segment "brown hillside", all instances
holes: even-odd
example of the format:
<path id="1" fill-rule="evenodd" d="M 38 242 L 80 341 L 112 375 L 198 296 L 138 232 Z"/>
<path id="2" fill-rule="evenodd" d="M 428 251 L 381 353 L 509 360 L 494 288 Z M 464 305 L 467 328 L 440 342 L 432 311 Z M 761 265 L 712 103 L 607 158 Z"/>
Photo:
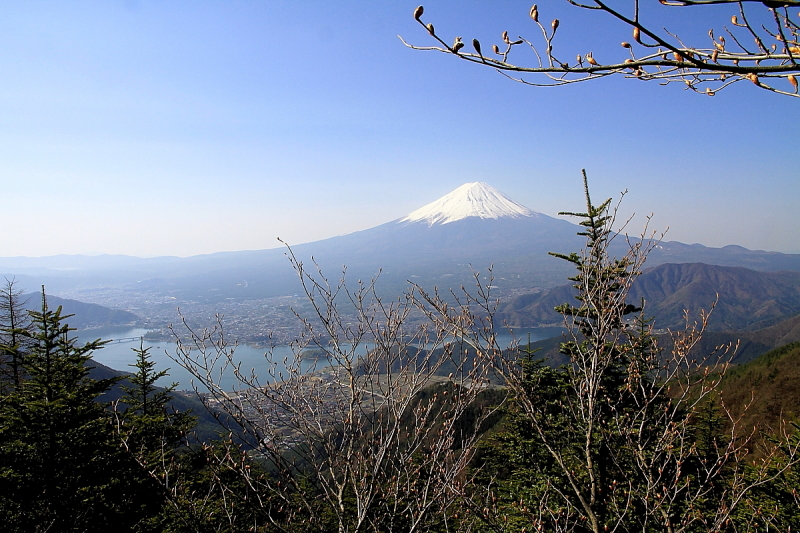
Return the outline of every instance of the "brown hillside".
<path id="1" fill-rule="evenodd" d="M 766 431 L 773 433 L 779 430 L 783 422 L 797 421 L 800 416 L 800 342 L 795 342 L 770 351 L 748 363 L 730 370 L 720 387 L 720 398 L 735 417 L 742 416 L 742 434 L 749 434 L 753 429 Z"/>

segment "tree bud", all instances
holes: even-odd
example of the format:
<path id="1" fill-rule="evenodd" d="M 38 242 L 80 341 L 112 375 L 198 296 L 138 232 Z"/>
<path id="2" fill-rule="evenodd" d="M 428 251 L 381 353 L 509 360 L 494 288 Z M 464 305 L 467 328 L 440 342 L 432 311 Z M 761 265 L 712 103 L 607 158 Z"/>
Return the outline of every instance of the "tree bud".
<path id="1" fill-rule="evenodd" d="M 593 57 L 591 53 L 590 53 L 586 55 L 586 61 L 590 64 L 597 67 L 598 63 Z"/>
<path id="2" fill-rule="evenodd" d="M 416 20 L 419 21 L 424 11 L 423 5 L 419 5 L 414 11 L 413 15 Z"/>
<path id="3" fill-rule="evenodd" d="M 502 34 L 502 38 L 503 40 L 506 44 L 510 44 L 510 40 L 508 36 L 508 32 L 506 31 L 505 30 Z"/>
<path id="4" fill-rule="evenodd" d="M 492 47 L 494 53 L 498 55 L 500 55 L 500 51 L 498 46 L 495 44 L 493 44 Z"/>
<path id="5" fill-rule="evenodd" d="M 464 44 L 462 41 L 460 36 L 455 38 L 454 42 L 452 47 L 454 52 L 457 53 L 462 48 L 463 48 Z"/>
<path id="6" fill-rule="evenodd" d="M 530 12 L 530 16 L 534 21 L 538 22 L 538 8 L 536 4 L 534 4 L 531 9 Z"/>
<path id="7" fill-rule="evenodd" d="M 733 24 L 738 26 L 739 25 L 738 20 L 736 15 L 733 15 L 731 18 L 732 25 Z"/>
<path id="8" fill-rule="evenodd" d="M 481 46 L 478 40 L 477 39 L 473 39 L 472 43 L 475 50 L 479 55 L 482 55 L 481 50 Z"/>
<path id="9" fill-rule="evenodd" d="M 753 82 L 754 84 L 759 85 L 760 85 L 759 79 L 757 75 L 754 73 L 750 73 L 746 75 L 746 78 Z"/>
<path id="10" fill-rule="evenodd" d="M 554 19 L 551 24 L 553 31 L 554 32 L 556 31 L 559 25 L 559 19 Z"/>
<path id="11" fill-rule="evenodd" d="M 642 44 L 640 37 L 640 30 L 638 27 L 634 27 L 633 30 L 633 37 L 636 42 L 640 44 Z"/>
<path id="12" fill-rule="evenodd" d="M 435 35 L 434 27 L 432 23 L 428 23 L 426 26 L 427 29 L 431 35 Z"/>
<path id="13" fill-rule="evenodd" d="M 715 50 L 712 54 L 711 59 L 712 62 L 717 62 L 719 50 Z"/>
<path id="14" fill-rule="evenodd" d="M 710 96 L 714 96 L 715 94 L 715 92 L 709 88 L 706 88 L 705 93 Z"/>
<path id="15" fill-rule="evenodd" d="M 627 49 L 628 49 L 632 48 L 631 44 L 627 42 L 622 42 L 621 45 L 623 47 Z"/>
<path id="16" fill-rule="evenodd" d="M 787 77 L 788 80 L 795 90 L 796 93 L 798 89 L 798 83 L 795 76 L 791 74 L 790 73 Z"/>

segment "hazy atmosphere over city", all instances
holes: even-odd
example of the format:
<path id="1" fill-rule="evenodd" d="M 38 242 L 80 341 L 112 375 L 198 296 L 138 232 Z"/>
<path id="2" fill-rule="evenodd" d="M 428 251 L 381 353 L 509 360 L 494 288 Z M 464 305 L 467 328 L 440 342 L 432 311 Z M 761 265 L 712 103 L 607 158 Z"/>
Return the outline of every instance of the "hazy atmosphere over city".
<path id="1" fill-rule="evenodd" d="M 397 37 L 418 45 L 435 44 L 411 15 L 416 5 L 402 2 L 314 2 L 310 1 L 156 2 L 130 0 L 115 2 L 0 2 L 0 163 L 7 230 L 2 237 L 3 256 L 77 254 L 179 255 L 275 247 L 279 236 L 294 245 L 368 228 L 402 217 L 467 182 L 487 182 L 526 207 L 555 217 L 557 211 L 581 208 L 580 170 L 586 167 L 595 195 L 607 197 L 628 188 L 624 211 L 655 215 L 652 226 L 669 230 L 668 239 L 714 246 L 737 244 L 753 249 L 800 253 L 795 220 L 800 192 L 797 162 L 799 111 L 796 101 L 741 82 L 711 97 L 685 91 L 680 83 L 666 87 L 614 77 L 558 88 L 534 88 L 515 83 L 493 71 L 437 53 L 410 50 Z M 488 49 L 506 29 L 511 36 L 534 33 L 528 2 L 429 1 L 424 16 L 446 40 L 480 38 Z M 617 43 L 630 39 L 629 29 L 562 2 L 544 2 L 538 7 L 544 19 L 559 18 L 562 55 L 570 58 L 593 51 L 598 59 L 623 61 L 626 51 Z M 657 16 L 669 30 L 703 40 L 712 17 L 693 23 L 687 11 L 672 8 Z M 719 26 L 728 21 L 721 10 Z"/>

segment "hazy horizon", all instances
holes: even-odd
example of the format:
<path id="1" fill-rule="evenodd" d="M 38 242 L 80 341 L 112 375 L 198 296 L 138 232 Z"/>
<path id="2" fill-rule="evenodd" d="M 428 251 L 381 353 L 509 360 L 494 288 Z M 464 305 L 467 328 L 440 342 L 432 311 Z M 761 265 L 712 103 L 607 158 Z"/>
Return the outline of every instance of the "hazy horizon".
<path id="1" fill-rule="evenodd" d="M 312 241 L 292 243 L 283 243 L 276 238 L 275 245 L 271 246 L 266 246 L 262 248 L 219 250 L 197 254 L 183 255 L 170 254 L 152 255 L 138 255 L 121 253 L 117 254 L 111 254 L 103 252 L 90 252 L 74 254 L 49 254 L 38 256 L 0 256 L 6 258 L 22 257 L 23 258 L 43 258 L 57 256 L 68 256 L 77 255 L 90 257 L 111 256 L 123 256 L 147 259 L 175 257 L 183 258 L 204 255 L 211 255 L 218 253 L 258 250 L 265 250 L 283 248 L 288 244 L 293 246 L 310 243 L 317 241 Z M 327 237 L 317 240 L 322 240 L 347 235 L 376 227 L 371 225 L 370 227 L 358 228 L 353 231 Z M 405 217 L 401 217 L 383 222 L 378 222 L 375 226 L 388 223 L 401 221 Z M 737 246 L 742 246 L 737 243 L 728 243 L 718 246 L 713 247 L 719 248 L 732 245 Z M 668 232 L 662 240 L 667 242 L 678 240 L 670 238 Z M 571 217 L 557 216 L 553 218 L 559 218 L 574 222 Z M 686 244 L 700 244 L 708 246 L 704 243 L 680 241 Z M 639 231 L 634 224 L 634 232 Z M 800 253 L 791 251 L 782 253 Z M 750 248 L 753 250 L 762 250 L 764 249 Z M 576 231 L 580 228 L 576 224 Z M 776 251 L 774 250 L 763 250 L 766 251 Z M 634 213 L 634 220 L 636 220 Z"/>

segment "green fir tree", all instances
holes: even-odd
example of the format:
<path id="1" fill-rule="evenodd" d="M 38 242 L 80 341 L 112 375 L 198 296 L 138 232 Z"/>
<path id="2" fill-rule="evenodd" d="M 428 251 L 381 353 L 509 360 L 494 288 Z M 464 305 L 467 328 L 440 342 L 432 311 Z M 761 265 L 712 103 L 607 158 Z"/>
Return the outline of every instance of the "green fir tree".
<path id="1" fill-rule="evenodd" d="M 30 350 L 31 341 L 29 317 L 22 300 L 22 292 L 16 288 L 16 280 L 5 279 L 6 283 L 0 290 L 0 372 L 0 391 L 6 391 L 15 389 L 19 387 L 23 378 L 23 361 L 25 356 Z"/>
<path id="2" fill-rule="evenodd" d="M 131 490 L 130 477 L 135 474 L 134 466 L 121 451 L 107 411 L 96 399 L 117 380 L 94 380 L 89 377 L 88 363 L 92 353 L 105 343 L 99 340 L 79 345 L 65 321 L 70 315 L 63 315 L 60 307 L 54 311 L 48 308 L 43 288 L 41 311 L 31 312 L 31 351 L 24 359 L 25 378 L 15 390 L 3 396 L 0 405 L 0 509 L 0 521 L 5 531 L 102 531 L 124 528 L 139 519 L 129 512 L 136 507 L 137 494 Z"/>

